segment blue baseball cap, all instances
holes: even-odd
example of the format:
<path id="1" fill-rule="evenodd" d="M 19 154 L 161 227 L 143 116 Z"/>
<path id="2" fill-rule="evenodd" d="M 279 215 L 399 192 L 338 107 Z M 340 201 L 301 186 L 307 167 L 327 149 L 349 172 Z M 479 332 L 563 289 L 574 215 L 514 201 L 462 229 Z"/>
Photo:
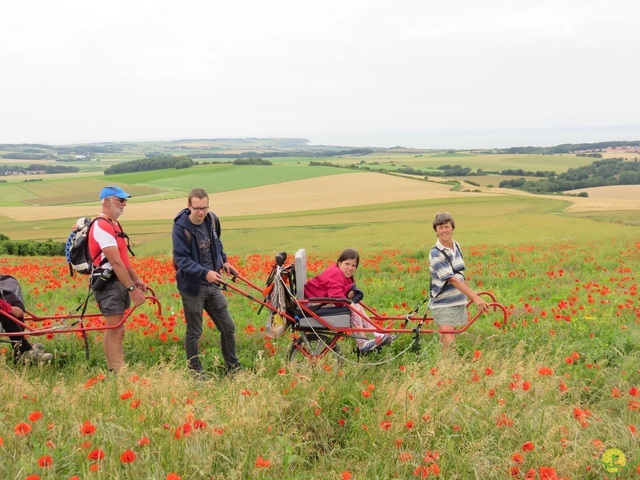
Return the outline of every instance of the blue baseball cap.
<path id="1" fill-rule="evenodd" d="M 118 186 L 111 185 L 103 188 L 100 192 L 99 199 L 102 200 L 106 198 L 111 196 L 115 196 L 119 198 L 129 198 L 132 196 L 125 192 Z"/>

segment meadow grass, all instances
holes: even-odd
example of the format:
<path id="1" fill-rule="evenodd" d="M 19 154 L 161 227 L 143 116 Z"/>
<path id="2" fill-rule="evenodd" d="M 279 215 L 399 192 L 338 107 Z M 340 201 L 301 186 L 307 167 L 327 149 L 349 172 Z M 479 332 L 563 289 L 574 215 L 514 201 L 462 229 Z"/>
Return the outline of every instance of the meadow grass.
<path id="1" fill-rule="evenodd" d="M 134 265 L 159 296 L 164 310 L 160 318 L 149 305 L 137 310 L 128 325 L 125 341 L 126 370 L 117 376 L 107 375 L 99 332 L 89 333 L 89 359 L 85 361 L 82 340 L 72 334 L 33 338 L 56 355 L 51 365 L 14 366 L 8 346 L 0 357 L 0 453 L 0 478 L 63 478 L 244 479 L 248 478 L 299 479 L 419 478 L 430 476 L 449 479 L 556 478 L 580 478 L 607 478 L 600 458 L 609 448 L 621 449 L 629 465 L 617 473 L 631 477 L 640 462 L 638 428 L 640 424 L 640 338 L 636 264 L 640 250 L 637 227 L 610 223 L 624 214 L 607 212 L 572 215 L 563 213 L 568 201 L 534 197 L 487 196 L 410 202 L 389 202 L 367 206 L 222 219 L 224 247 L 237 269 L 262 286 L 277 251 L 307 248 L 309 276 L 320 272 L 346 247 L 356 247 L 363 256 L 356 282 L 366 292 L 365 302 L 388 314 L 404 314 L 423 301 L 428 283 L 428 250 L 435 240 L 430 221 L 436 211 L 450 211 L 457 222 L 456 237 L 464 251 L 470 285 L 494 292 L 511 314 L 506 325 L 497 314 L 487 315 L 457 338 L 454 350 L 444 355 L 434 334 L 422 336 L 416 352 L 410 335 L 402 335 L 380 354 L 357 360 L 351 339 L 338 342 L 344 359 L 327 358 L 316 365 L 285 362 L 290 336 L 272 339 L 264 337 L 265 311 L 258 315 L 258 305 L 235 293 L 226 297 L 237 326 L 238 354 L 246 370 L 234 377 L 224 377 L 218 336 L 209 320 L 200 344 L 209 380 L 196 383 L 186 371 L 183 347 L 184 324 L 170 260 L 170 220 L 129 222 L 126 229 L 136 244 Z M 0 258 L 0 271 L 20 278 L 29 308 L 39 314 L 68 312 L 80 304 L 86 294 L 86 277 L 70 278 L 63 258 Z M 129 174 L 112 183 L 169 191 L 190 187 L 195 178 L 168 179 L 166 174 L 151 173 L 146 177 Z M 71 219 L 36 222 L 11 222 L 3 219 L 1 231 L 33 238 L 41 228 L 67 236 Z M 226 175 L 224 165 L 200 169 L 213 182 Z M 249 175 L 239 183 L 256 181 Z"/>
<path id="2" fill-rule="evenodd" d="M 156 319 L 153 308 L 145 307 L 130 321 L 125 342 L 127 369 L 116 377 L 106 374 L 99 333 L 90 334 L 90 359 L 85 361 L 81 339 L 69 334 L 37 339 L 57 356 L 50 366 L 13 367 L 8 350 L 1 358 L 0 443 L 5 460 L 0 465 L 1 478 L 24 478 L 35 473 L 43 478 L 142 478 L 223 479 L 266 478 L 308 479 L 381 478 L 522 478 L 533 469 L 533 478 L 554 478 L 546 468 L 552 468 L 559 478 L 607 478 L 600 459 L 605 451 L 616 447 L 626 454 L 629 466 L 622 473 L 632 475 L 640 459 L 637 429 L 640 425 L 640 339 L 636 273 L 633 266 L 640 247 L 633 238 L 616 236 L 590 241 L 585 238 L 549 243 L 529 242 L 526 236 L 516 245 L 463 243 L 470 284 L 494 291 L 512 314 L 507 324 L 495 325 L 502 319 L 491 315 L 476 322 L 468 332 L 458 337 L 453 351 L 443 355 L 435 336 L 424 335 L 415 353 L 410 335 L 401 336 L 381 354 L 357 360 L 350 340 L 339 342 L 345 360 L 338 365 L 329 358 L 317 365 L 286 363 L 289 338 L 267 339 L 262 331 L 266 314 L 257 315 L 257 305 L 234 293 L 227 298 L 238 329 L 238 353 L 246 371 L 234 377 L 224 377 L 217 335 L 209 324 L 201 343 L 204 366 L 211 374 L 211 380 L 196 383 L 186 372 L 182 344 L 184 326 L 168 257 L 136 257 L 133 262 L 162 300 L 164 315 Z M 364 255 L 356 278 L 366 294 L 365 301 L 379 310 L 398 315 L 419 304 L 426 294 L 428 242 L 420 248 L 370 250 Z M 68 311 L 83 299 L 85 278 L 69 279 L 63 259 L 1 258 L 0 269 L 21 278 L 28 302 L 37 313 Z M 271 264 L 271 256 L 252 254 L 230 258 L 240 271 L 261 285 Z M 309 276 L 335 261 L 340 249 L 309 251 Z M 461 235 L 468 227 L 467 221 L 458 223 Z M 105 458 L 94 460 L 100 450 Z"/>

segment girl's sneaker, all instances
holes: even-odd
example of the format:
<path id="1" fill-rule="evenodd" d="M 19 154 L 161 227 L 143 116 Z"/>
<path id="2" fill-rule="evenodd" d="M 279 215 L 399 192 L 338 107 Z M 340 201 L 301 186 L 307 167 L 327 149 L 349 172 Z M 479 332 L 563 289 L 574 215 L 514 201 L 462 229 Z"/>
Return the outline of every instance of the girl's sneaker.
<path id="1" fill-rule="evenodd" d="M 384 334 L 386 335 L 379 336 L 373 339 L 367 341 L 360 349 L 360 354 L 365 355 L 377 348 L 388 345 L 392 342 L 393 338 L 391 336 Z"/>

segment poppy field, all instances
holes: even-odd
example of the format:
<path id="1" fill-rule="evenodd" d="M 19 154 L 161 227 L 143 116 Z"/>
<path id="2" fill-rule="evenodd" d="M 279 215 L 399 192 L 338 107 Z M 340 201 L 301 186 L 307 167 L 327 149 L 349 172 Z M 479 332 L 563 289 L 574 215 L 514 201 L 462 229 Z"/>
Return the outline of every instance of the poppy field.
<path id="1" fill-rule="evenodd" d="M 344 361 L 292 364 L 284 360 L 291 341 L 288 333 L 274 340 L 265 335 L 266 312 L 242 296 L 228 292 L 228 302 L 237 326 L 238 356 L 245 369 L 234 377 L 225 376 L 216 332 L 210 319 L 200 344 L 204 367 L 211 374 L 206 381 L 197 381 L 188 374 L 183 349 L 184 323 L 170 259 L 162 256 L 135 257 L 132 261 L 162 303 L 162 316 L 151 305 L 136 310 L 127 324 L 125 343 L 126 368 L 117 376 L 106 373 L 99 332 L 89 333 L 90 352 L 86 360 L 82 339 L 73 333 L 30 337 L 55 355 L 50 365 L 13 366 L 9 345 L 0 342 L 0 373 L 0 478 L 23 479 L 333 479 L 397 478 L 568 479 L 640 478 L 640 307 L 637 294 L 637 264 L 640 242 L 626 236 L 596 242 L 582 241 L 509 245 L 463 244 L 469 282 L 478 290 L 492 291 L 511 313 L 507 324 L 487 314 L 457 339 L 453 351 L 441 352 L 436 336 L 423 335 L 416 347 L 411 335 L 400 336 L 382 352 L 357 359 L 352 339 L 339 341 Z M 381 250 L 363 256 L 355 279 L 368 304 L 391 315 L 405 314 L 424 300 L 428 283 L 428 250 Z M 86 277 L 70 278 L 63 258 L 41 259 L 1 257 L 0 270 L 21 279 L 28 309 L 37 314 L 70 313 L 86 296 Z M 243 275 L 262 286 L 272 266 L 272 256 L 253 254 L 229 258 Z M 338 251 L 308 253 L 308 275 L 314 275 L 335 261 Z"/>

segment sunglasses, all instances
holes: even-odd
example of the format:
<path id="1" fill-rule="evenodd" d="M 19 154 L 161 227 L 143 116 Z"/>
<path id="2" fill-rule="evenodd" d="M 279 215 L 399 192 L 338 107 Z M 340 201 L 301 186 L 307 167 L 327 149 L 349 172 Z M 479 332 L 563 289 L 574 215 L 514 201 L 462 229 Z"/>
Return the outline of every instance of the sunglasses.
<path id="1" fill-rule="evenodd" d="M 113 197 L 116 199 L 122 204 L 127 203 L 128 199 L 127 198 Z"/>

